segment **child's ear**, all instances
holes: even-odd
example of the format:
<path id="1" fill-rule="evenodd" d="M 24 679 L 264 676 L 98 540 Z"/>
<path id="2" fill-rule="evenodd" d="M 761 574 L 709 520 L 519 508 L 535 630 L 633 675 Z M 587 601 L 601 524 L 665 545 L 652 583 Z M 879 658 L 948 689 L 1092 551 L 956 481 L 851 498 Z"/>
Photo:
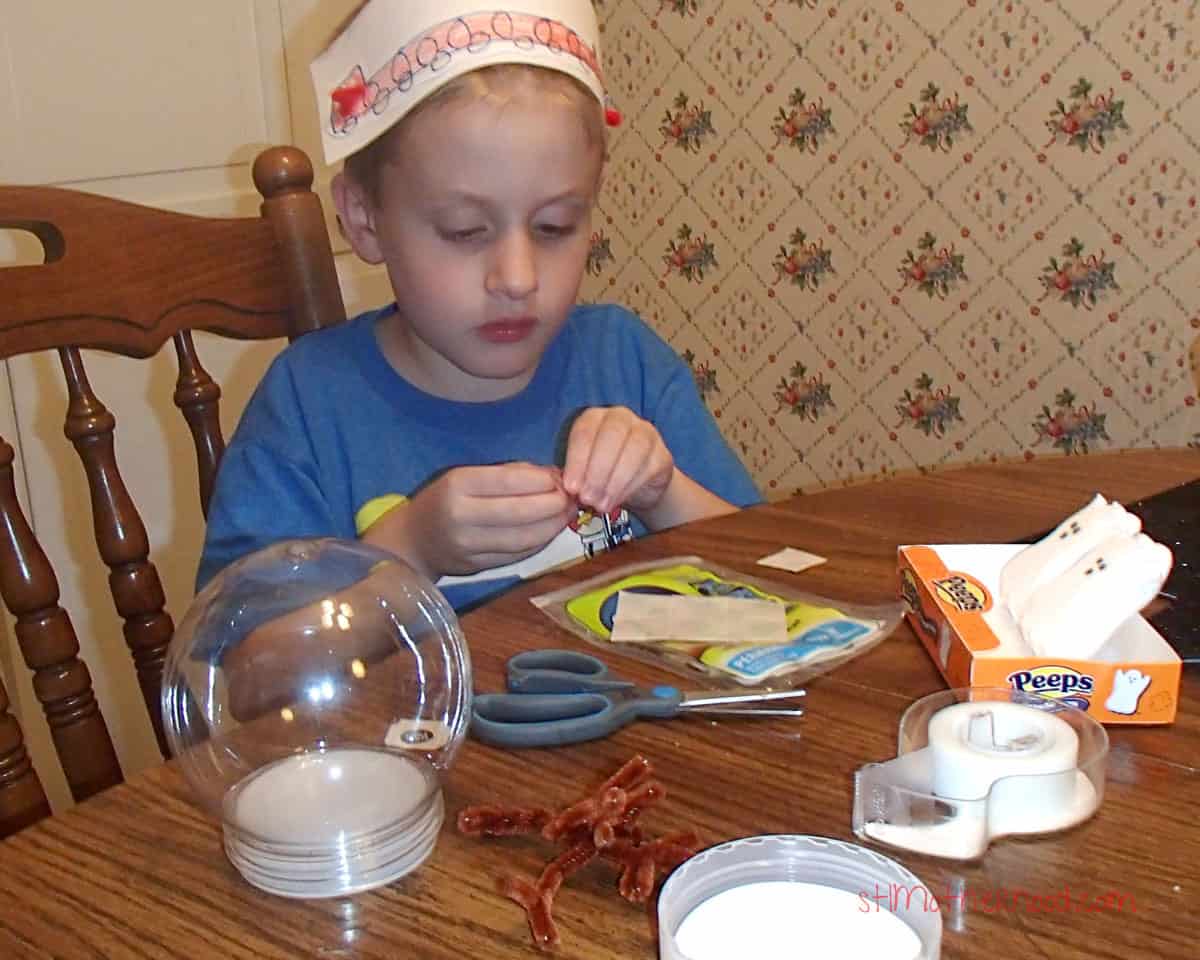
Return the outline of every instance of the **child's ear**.
<path id="1" fill-rule="evenodd" d="M 343 172 L 335 175 L 330 185 L 342 233 L 360 258 L 371 264 L 378 264 L 384 260 L 375 227 L 375 208 L 372 200 L 362 185 Z"/>

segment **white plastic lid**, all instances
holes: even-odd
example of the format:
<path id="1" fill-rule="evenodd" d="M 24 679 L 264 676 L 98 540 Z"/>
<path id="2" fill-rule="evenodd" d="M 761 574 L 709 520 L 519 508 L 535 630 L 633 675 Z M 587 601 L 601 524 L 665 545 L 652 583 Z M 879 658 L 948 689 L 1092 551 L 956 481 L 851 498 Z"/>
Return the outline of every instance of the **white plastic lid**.
<path id="1" fill-rule="evenodd" d="M 338 842 L 346 836 L 362 837 L 403 820 L 424 803 L 437 786 L 422 768 L 400 756 L 377 750 L 345 749 L 307 753 L 287 758 L 255 772 L 226 798 L 226 820 L 268 843 L 320 846 Z"/>
<path id="2" fill-rule="evenodd" d="M 750 956 L 762 960 L 809 955 L 882 960 L 939 960 L 942 922 L 931 893 L 923 897 L 924 885 L 900 864 L 863 847 L 827 838 L 793 835 L 770 835 L 739 839 L 701 852 L 680 866 L 664 884 L 658 903 L 660 960 L 710 960 L 717 957 Z"/>
<path id="3" fill-rule="evenodd" d="M 230 860 L 248 882 L 271 893 L 290 897 L 313 898 L 344 895 L 388 884 L 418 867 L 432 852 L 445 814 L 440 786 L 426 766 L 385 750 L 342 749 L 289 756 L 255 772 L 228 794 L 224 808 L 225 849 Z"/>

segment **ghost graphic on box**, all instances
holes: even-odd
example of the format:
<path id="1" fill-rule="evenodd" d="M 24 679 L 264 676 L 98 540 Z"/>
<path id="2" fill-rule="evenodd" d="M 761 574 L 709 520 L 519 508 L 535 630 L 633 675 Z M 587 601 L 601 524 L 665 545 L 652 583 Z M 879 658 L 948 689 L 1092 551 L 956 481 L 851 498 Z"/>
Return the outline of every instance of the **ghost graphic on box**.
<path id="1" fill-rule="evenodd" d="M 1132 668 L 1128 670 L 1119 669 L 1115 671 L 1112 689 L 1105 703 L 1105 708 L 1114 714 L 1132 715 L 1137 712 L 1139 701 L 1151 683 L 1151 677 L 1143 674 L 1140 670 Z"/>

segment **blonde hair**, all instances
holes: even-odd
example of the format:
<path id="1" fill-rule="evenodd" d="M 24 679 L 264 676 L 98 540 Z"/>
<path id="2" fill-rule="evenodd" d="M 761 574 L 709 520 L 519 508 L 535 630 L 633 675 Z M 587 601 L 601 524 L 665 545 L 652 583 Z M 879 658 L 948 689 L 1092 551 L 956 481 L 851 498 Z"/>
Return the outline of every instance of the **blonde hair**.
<path id="1" fill-rule="evenodd" d="M 378 138 L 345 159 L 344 168 L 347 175 L 366 191 L 371 200 L 378 200 L 381 171 L 386 163 L 389 147 L 416 116 L 453 100 L 483 101 L 488 100 L 506 101 L 508 94 L 523 84 L 533 84 L 538 92 L 571 106 L 578 111 L 589 141 L 605 151 L 607 144 L 607 129 L 602 105 L 585 85 L 571 76 L 560 71 L 525 63 L 503 63 L 483 67 L 455 77 L 414 106 L 400 121 Z"/>

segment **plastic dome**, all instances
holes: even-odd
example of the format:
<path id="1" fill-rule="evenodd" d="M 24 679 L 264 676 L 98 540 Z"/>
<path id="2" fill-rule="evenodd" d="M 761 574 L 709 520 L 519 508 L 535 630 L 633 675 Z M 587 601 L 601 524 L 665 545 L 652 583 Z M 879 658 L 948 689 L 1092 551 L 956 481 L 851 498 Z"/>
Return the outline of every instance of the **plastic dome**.
<path id="1" fill-rule="evenodd" d="M 230 565 L 198 594 L 174 634 L 163 670 L 162 709 L 168 744 L 200 803 L 223 824 L 225 853 L 248 881 L 278 895 L 304 897 L 340 895 L 385 884 L 417 867 L 431 853 L 443 819 L 441 782 L 468 730 L 471 702 L 471 670 L 467 647 L 454 611 L 432 584 L 390 553 L 359 542 L 321 539 L 283 541 Z"/>

